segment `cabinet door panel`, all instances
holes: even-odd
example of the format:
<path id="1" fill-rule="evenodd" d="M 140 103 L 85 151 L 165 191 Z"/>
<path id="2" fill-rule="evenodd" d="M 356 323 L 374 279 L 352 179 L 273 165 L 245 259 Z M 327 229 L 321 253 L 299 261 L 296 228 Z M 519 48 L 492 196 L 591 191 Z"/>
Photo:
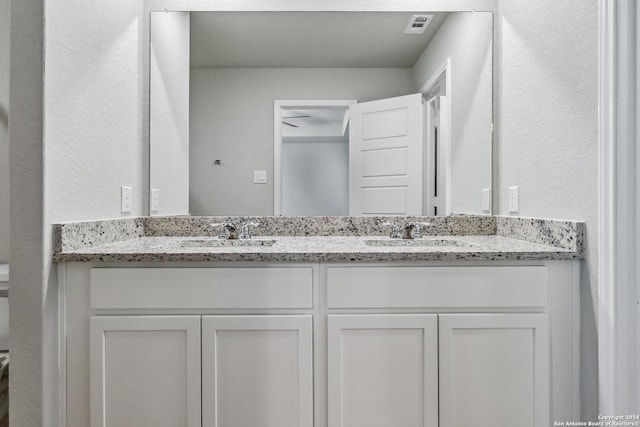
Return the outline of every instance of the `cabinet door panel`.
<path id="1" fill-rule="evenodd" d="M 150 317 L 146 316 L 100 316 L 90 318 L 91 335 L 90 340 L 91 423 L 91 427 L 123 427 L 127 426 L 148 427 L 200 427 L 200 316 L 177 317 L 173 316 Z"/>
<path id="2" fill-rule="evenodd" d="M 415 427 L 437 427 L 437 316 L 433 314 L 420 315 L 328 315 L 328 322 L 328 406 L 329 427 L 385 427 L 392 426 Z"/>
<path id="3" fill-rule="evenodd" d="M 548 320 L 546 314 L 450 314 L 439 316 L 440 388 L 440 427 L 462 427 L 471 425 L 483 427 L 540 427 L 549 425 L 549 362 Z"/>
<path id="4" fill-rule="evenodd" d="M 312 319 L 310 315 L 298 316 L 203 316 L 203 427 L 311 427 L 313 423 Z"/>

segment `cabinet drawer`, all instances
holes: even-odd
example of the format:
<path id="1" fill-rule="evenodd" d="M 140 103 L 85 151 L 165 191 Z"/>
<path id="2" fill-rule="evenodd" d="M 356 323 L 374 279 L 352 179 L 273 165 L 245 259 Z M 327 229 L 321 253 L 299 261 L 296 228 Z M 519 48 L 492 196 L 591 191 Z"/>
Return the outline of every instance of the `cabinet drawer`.
<path id="1" fill-rule="evenodd" d="M 546 266 L 475 266 L 471 267 L 327 267 L 327 300 L 329 308 L 438 308 L 529 307 L 545 307 L 548 303 L 548 272 Z"/>
<path id="2" fill-rule="evenodd" d="M 253 268 L 93 268 L 90 273 L 90 308 L 95 309 L 208 309 L 312 308 L 312 288 L 313 272 L 311 267 L 267 267 Z"/>

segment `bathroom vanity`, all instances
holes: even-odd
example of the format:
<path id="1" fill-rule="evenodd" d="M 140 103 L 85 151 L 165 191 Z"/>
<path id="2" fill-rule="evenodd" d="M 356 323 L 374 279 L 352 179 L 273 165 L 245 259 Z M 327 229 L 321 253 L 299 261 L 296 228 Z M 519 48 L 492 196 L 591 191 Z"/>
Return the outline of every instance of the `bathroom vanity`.
<path id="1" fill-rule="evenodd" d="M 265 233 L 253 240 L 269 240 L 268 244 L 219 244 L 216 237 L 202 236 L 202 227 L 212 219 L 184 218 L 146 218 L 100 223 L 58 225 L 56 236 L 62 306 L 65 418 L 67 427 L 159 426 L 218 427 L 253 426 L 278 427 L 425 426 L 548 426 L 555 420 L 573 419 L 579 414 L 578 371 L 579 306 L 578 302 L 579 260 L 582 255 L 582 224 L 489 217 L 436 218 L 431 235 L 407 245 L 385 243 L 383 219 L 348 219 L 350 227 L 334 223 L 337 219 L 299 219 L 295 230 L 304 236 L 274 234 L 278 219 L 266 220 Z M 87 236 L 87 227 L 99 229 L 94 242 L 78 242 L 73 236 Z"/>

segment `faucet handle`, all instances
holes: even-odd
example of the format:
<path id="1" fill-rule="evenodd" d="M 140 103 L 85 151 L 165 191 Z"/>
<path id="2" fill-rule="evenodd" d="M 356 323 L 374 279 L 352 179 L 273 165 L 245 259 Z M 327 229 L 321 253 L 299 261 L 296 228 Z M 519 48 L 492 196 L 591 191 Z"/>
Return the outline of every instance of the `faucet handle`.
<path id="1" fill-rule="evenodd" d="M 235 239 L 236 227 L 233 223 L 228 222 L 226 223 L 211 223 L 210 226 L 213 227 L 219 227 L 218 234 L 219 239 Z"/>
<path id="2" fill-rule="evenodd" d="M 210 223 L 209 227 L 220 227 L 217 234 L 218 236 L 218 238 L 226 238 L 226 236 L 224 233 L 224 227 L 223 229 L 224 223 Z"/>
<path id="3" fill-rule="evenodd" d="M 413 237 L 415 238 L 419 238 L 423 237 L 421 227 L 427 227 L 431 225 L 431 223 L 429 222 L 416 222 L 414 223 L 413 223 L 415 227 L 413 233 Z"/>
<path id="4" fill-rule="evenodd" d="M 393 239 L 403 238 L 402 237 L 402 233 L 401 228 L 399 224 L 394 222 L 385 222 L 381 224 L 384 225 L 391 226 L 391 231 L 389 237 Z"/>
<path id="5" fill-rule="evenodd" d="M 250 226 L 257 227 L 261 226 L 259 222 L 248 222 L 244 224 L 243 224 L 241 228 L 241 232 L 239 236 L 240 239 L 251 239 L 252 236 L 249 229 Z"/>

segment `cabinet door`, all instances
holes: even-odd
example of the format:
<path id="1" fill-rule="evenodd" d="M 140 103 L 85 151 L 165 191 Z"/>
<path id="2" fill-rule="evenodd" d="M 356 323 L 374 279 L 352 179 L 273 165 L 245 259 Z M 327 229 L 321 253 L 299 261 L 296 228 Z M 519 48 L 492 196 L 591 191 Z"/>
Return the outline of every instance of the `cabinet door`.
<path id="1" fill-rule="evenodd" d="M 290 316 L 203 316 L 203 414 L 203 427 L 311 427 L 313 423 L 313 379 L 312 320 L 310 315 Z"/>
<path id="2" fill-rule="evenodd" d="M 415 427 L 436 427 L 438 422 L 437 405 L 437 315 L 433 314 L 415 315 L 328 315 L 328 427 L 387 427 L 392 426 Z"/>
<path id="3" fill-rule="evenodd" d="M 200 359 L 200 316 L 194 316 L 112 316 L 99 316 L 90 318 L 90 359 L 91 427 L 200 427 L 201 382 Z"/>
<path id="4" fill-rule="evenodd" d="M 444 314 L 439 316 L 440 410 L 440 427 L 465 427 L 471 425 L 481 427 L 546 427 L 550 425 L 549 408 L 549 351 L 548 320 L 546 314 Z"/>

